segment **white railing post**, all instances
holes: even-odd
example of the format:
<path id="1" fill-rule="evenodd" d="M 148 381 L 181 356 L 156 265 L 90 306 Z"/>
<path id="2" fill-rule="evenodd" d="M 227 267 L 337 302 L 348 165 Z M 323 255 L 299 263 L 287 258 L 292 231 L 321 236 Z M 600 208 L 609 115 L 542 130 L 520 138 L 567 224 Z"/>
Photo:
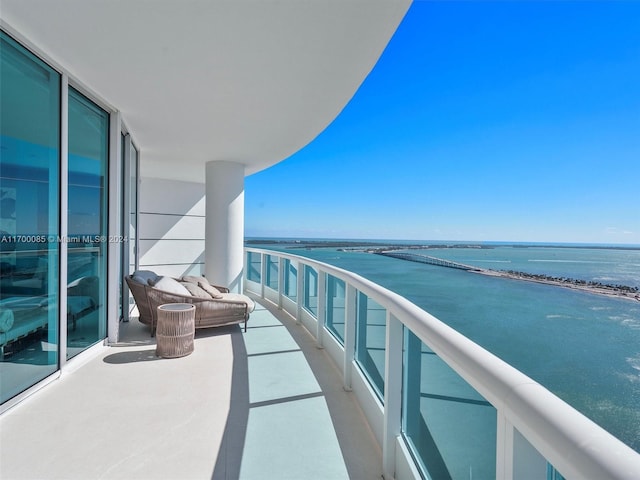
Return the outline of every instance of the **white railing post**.
<path id="1" fill-rule="evenodd" d="M 278 257 L 278 309 L 283 309 L 283 300 L 285 272 L 284 271 L 285 259 L 282 257 Z"/>
<path id="2" fill-rule="evenodd" d="M 322 271 L 318 269 L 317 271 L 318 275 L 317 296 L 317 318 L 316 341 L 318 348 L 324 348 L 323 341 L 324 325 L 326 314 L 326 274 Z"/>
<path id="3" fill-rule="evenodd" d="M 502 412 L 498 409 L 497 414 L 497 426 L 496 449 L 496 480 L 509 480 L 513 479 L 514 438 L 514 429 L 512 424 L 510 423 Z"/>
<path id="4" fill-rule="evenodd" d="M 344 342 L 344 355 L 343 372 L 344 388 L 347 392 L 352 390 L 352 375 L 353 361 L 355 356 L 356 322 L 356 289 L 350 284 L 346 282 L 345 293 L 345 319 Z"/>
<path id="5" fill-rule="evenodd" d="M 403 344 L 403 324 L 387 310 L 386 319 L 385 364 L 384 402 L 383 459 L 383 475 L 386 480 L 392 480 L 395 476 L 395 454 L 396 440 L 401 431 L 402 391 L 402 366 Z"/>
<path id="6" fill-rule="evenodd" d="M 267 273 L 267 254 L 263 253 L 260 254 L 261 264 L 261 298 L 265 299 L 265 289 Z"/>
<path id="7" fill-rule="evenodd" d="M 248 257 L 249 253 L 245 248 L 244 253 L 244 257 L 243 274 L 242 272 L 243 278 L 243 289 L 241 293 L 246 293 L 245 291 L 247 288 L 247 282 L 249 266 Z"/>
<path id="8" fill-rule="evenodd" d="M 296 324 L 300 324 L 303 311 L 304 295 L 304 264 L 298 260 L 297 280 L 297 292 L 296 296 L 297 300 L 297 305 Z"/>

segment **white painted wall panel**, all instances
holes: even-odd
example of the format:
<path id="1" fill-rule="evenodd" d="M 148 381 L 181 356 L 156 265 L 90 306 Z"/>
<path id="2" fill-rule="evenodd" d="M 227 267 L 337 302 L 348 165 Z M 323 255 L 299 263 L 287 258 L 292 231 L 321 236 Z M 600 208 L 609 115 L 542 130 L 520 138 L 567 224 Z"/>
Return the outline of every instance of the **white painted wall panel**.
<path id="1" fill-rule="evenodd" d="M 183 216 L 152 213 L 140 213 L 139 218 L 140 230 L 144 234 L 143 238 L 148 240 L 155 239 L 190 240 L 204 240 L 204 236 L 205 220 L 204 216 Z"/>
<path id="2" fill-rule="evenodd" d="M 140 184 L 140 200 L 139 211 L 142 213 L 155 213 L 181 215 L 185 214 L 203 216 L 205 215 L 205 196 L 204 173 L 203 171 L 203 183 L 198 183 L 142 177 Z"/>
<path id="3" fill-rule="evenodd" d="M 140 265 L 185 264 L 200 263 L 204 262 L 204 240 L 140 240 L 141 259 Z"/>
<path id="4" fill-rule="evenodd" d="M 204 271 L 205 227 L 205 189 L 204 184 L 144 177 L 140 183 L 139 228 L 139 242 L 140 268 L 154 271 L 159 274 L 177 277 L 188 274 L 201 275 Z"/>

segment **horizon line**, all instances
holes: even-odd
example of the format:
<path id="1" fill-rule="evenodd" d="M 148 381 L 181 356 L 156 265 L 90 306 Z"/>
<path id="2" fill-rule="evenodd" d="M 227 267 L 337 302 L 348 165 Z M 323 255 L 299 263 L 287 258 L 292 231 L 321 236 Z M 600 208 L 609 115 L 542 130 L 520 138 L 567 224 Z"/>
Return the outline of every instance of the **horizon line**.
<path id="1" fill-rule="evenodd" d="M 363 238 L 329 237 L 280 236 L 253 235 L 249 236 L 245 235 L 244 240 L 269 240 L 288 241 L 327 242 L 349 242 L 354 243 L 361 242 L 378 243 L 401 242 L 405 243 L 410 242 L 430 244 L 450 243 L 475 245 L 480 244 L 501 244 L 506 246 L 513 245 L 548 246 L 581 246 L 640 249 L 640 244 L 626 243 L 590 242 L 579 241 L 575 242 L 561 241 L 524 241 L 502 240 L 450 240 L 428 239 L 407 239 Z"/>

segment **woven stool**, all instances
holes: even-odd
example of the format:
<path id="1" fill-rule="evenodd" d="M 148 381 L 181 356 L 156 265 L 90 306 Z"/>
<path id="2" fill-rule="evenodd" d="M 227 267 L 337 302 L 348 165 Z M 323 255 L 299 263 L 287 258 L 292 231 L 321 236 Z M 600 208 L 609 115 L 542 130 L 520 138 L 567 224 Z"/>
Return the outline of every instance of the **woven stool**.
<path id="1" fill-rule="evenodd" d="M 156 355 L 165 358 L 175 358 L 188 355 L 193 352 L 194 348 L 195 320 L 195 305 L 184 303 L 163 304 L 157 308 Z"/>

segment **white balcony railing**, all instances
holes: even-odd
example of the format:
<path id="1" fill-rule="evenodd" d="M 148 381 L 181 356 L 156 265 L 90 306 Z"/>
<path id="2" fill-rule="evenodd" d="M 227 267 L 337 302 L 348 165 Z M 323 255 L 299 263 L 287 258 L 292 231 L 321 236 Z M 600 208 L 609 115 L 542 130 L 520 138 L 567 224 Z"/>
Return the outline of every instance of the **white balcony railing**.
<path id="1" fill-rule="evenodd" d="M 540 385 L 403 297 L 351 272 L 304 257 L 262 249 L 245 248 L 245 290 L 273 302 L 303 324 L 342 368 L 345 388 L 354 391 L 382 448 L 384 478 L 485 478 L 472 457 L 487 462 L 486 454 L 474 454 L 456 446 L 468 442 L 486 446 L 495 458 L 495 463 L 489 458 L 491 476 L 500 479 L 528 478 L 553 479 L 640 479 L 640 455 Z M 439 366 L 430 381 L 439 387 L 452 385 L 457 397 L 426 392 L 425 371 L 431 369 L 436 356 L 460 377 L 451 381 Z M 475 415 L 438 415 L 429 405 L 452 401 L 438 412 L 454 411 L 460 404 L 491 411 L 490 421 L 473 426 Z M 383 309 L 384 323 L 367 322 L 367 314 L 379 318 Z M 371 363 L 362 362 L 362 351 L 370 347 Z M 376 328 L 385 339 L 375 339 Z M 473 388 L 473 395 L 459 394 Z M 416 337 L 423 344 L 416 350 Z M 367 311 L 367 301 L 376 307 Z M 381 377 L 376 381 L 376 367 Z"/>

